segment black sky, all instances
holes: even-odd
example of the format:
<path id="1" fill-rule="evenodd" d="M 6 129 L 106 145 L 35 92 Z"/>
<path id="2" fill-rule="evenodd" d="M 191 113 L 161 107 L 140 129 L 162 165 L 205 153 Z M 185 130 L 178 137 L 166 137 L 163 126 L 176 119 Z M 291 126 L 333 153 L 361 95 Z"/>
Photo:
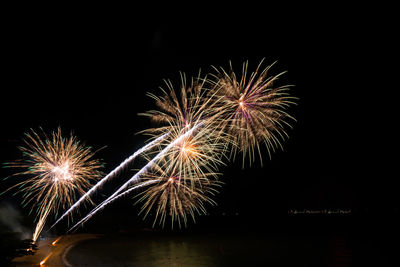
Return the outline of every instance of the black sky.
<path id="1" fill-rule="evenodd" d="M 204 74 L 212 70 L 210 65 L 228 67 L 229 59 L 238 70 L 245 59 L 254 68 L 263 57 L 268 64 L 278 60 L 274 72 L 288 71 L 281 83 L 295 84 L 291 93 L 299 98 L 298 105 L 290 110 L 298 121 L 289 132 L 290 139 L 284 143 L 285 150 L 276 153 L 260 167 L 258 162 L 242 171 L 240 163 L 223 168 L 225 185 L 219 198 L 220 210 L 230 210 L 250 213 L 264 209 L 276 213 L 285 213 L 288 208 L 365 208 L 398 207 L 399 200 L 394 185 L 396 180 L 390 173 L 390 159 L 383 148 L 384 135 L 390 139 L 393 133 L 385 127 L 390 110 L 386 109 L 383 116 L 379 99 L 390 96 L 378 77 L 388 66 L 385 62 L 391 55 L 389 38 L 369 12 L 358 8 L 330 7 L 293 9 L 290 14 L 282 9 L 254 13 L 243 11 L 242 15 L 236 13 L 220 17 L 217 11 L 182 14 L 172 14 L 137 17 L 141 10 L 135 10 L 134 14 L 88 12 L 78 15 L 27 16 L 18 12 L 7 19 L 4 27 L 2 55 L 1 148 L 1 161 L 6 162 L 20 157 L 17 147 L 24 132 L 31 128 L 36 129 L 40 126 L 49 131 L 59 126 L 66 132 L 73 130 L 79 139 L 96 148 L 108 146 L 98 154 L 106 163 L 106 172 L 110 170 L 143 144 L 145 138 L 135 133 L 148 127 L 150 123 L 136 114 L 154 107 L 146 92 L 156 93 L 164 78 L 179 83 L 179 71 L 184 71 L 188 76 L 196 75 L 200 68 Z"/>

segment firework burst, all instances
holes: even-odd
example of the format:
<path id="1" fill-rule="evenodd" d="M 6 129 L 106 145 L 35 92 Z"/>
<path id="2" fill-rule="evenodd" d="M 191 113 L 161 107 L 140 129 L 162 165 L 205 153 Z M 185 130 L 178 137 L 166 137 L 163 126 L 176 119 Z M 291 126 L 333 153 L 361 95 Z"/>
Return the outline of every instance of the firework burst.
<path id="1" fill-rule="evenodd" d="M 158 150 L 152 151 L 152 153 L 157 153 L 175 140 L 179 140 L 162 156 L 158 162 L 158 166 L 164 169 L 166 173 L 179 173 L 182 179 L 186 179 L 188 176 L 188 182 L 194 184 L 197 180 L 191 176 L 195 175 L 202 178 L 213 176 L 217 177 L 217 171 L 219 166 L 224 164 L 223 159 L 226 146 L 226 140 L 220 138 L 216 138 L 215 131 L 210 124 L 200 123 L 202 125 L 193 130 L 186 128 L 180 129 L 177 127 L 171 127 L 172 132 L 169 137 L 161 142 Z M 151 156 L 151 152 L 144 155 Z M 189 130 L 191 130 L 191 134 L 187 134 Z"/>
<path id="2" fill-rule="evenodd" d="M 190 136 L 199 128 L 204 124 L 200 123 L 195 125 L 190 129 L 176 139 L 171 142 L 156 155 L 142 168 L 133 176 L 121 186 L 110 196 L 95 208 L 85 217 L 71 228 L 70 231 L 75 228 L 79 225 L 85 222 L 89 219 L 100 210 L 113 201 L 117 199 L 122 195 L 125 195 L 128 191 L 131 192 L 135 188 L 141 187 L 143 185 L 139 185 L 138 187 L 134 186 L 133 189 L 128 187 L 140 182 L 140 179 L 150 171 L 156 165 L 158 161 L 162 160 L 168 152 L 170 150 L 189 136 Z"/>
<path id="3" fill-rule="evenodd" d="M 146 130 L 142 132 L 150 135 L 154 138 L 169 132 L 169 137 L 164 139 L 159 143 L 158 150 L 149 152 L 158 153 L 161 148 L 166 146 L 179 138 L 189 131 L 193 132 L 184 138 L 168 151 L 161 160 L 166 172 L 179 172 L 184 178 L 187 174 L 196 173 L 199 177 L 204 176 L 204 169 L 207 173 L 211 174 L 217 170 L 218 165 L 223 164 L 222 158 L 224 157 L 227 143 L 226 136 L 219 131 L 213 124 L 216 119 L 212 109 L 215 104 L 210 91 L 204 87 L 206 79 L 200 78 L 200 74 L 188 84 L 185 75 L 181 73 L 181 84 L 179 90 L 175 90 L 170 81 L 165 81 L 168 90 L 162 89 L 162 97 L 148 94 L 154 99 L 159 110 L 153 110 L 139 114 L 148 117 L 163 126 Z M 193 131 L 192 126 L 202 124 Z M 190 179 L 192 182 L 196 180 Z"/>
<path id="4" fill-rule="evenodd" d="M 176 91 L 170 81 L 165 81 L 168 90 L 163 89 L 160 97 L 150 94 L 159 110 L 152 110 L 141 114 L 162 125 L 160 127 L 148 129 L 141 132 L 152 136 L 151 139 L 160 140 L 150 149 L 142 154 L 149 162 L 123 185 L 71 229 L 75 228 L 111 202 L 139 188 L 146 188 L 138 201 L 143 203 L 141 212 L 146 217 L 154 210 L 156 215 L 154 221 L 164 225 L 167 217 L 171 217 L 172 224 L 186 225 L 188 215 L 194 219 L 195 213 L 205 213 L 204 203 L 216 204 L 207 196 L 216 192 L 215 187 L 219 186 L 217 168 L 221 165 L 227 148 L 231 148 L 233 158 L 237 151 L 243 152 L 243 164 L 246 156 L 250 158 L 250 162 L 254 161 L 256 151 L 261 155 L 261 149 L 259 143 L 264 142 L 270 155 L 277 147 L 282 147 L 280 140 L 286 138 L 285 126 L 290 126 L 286 119 L 293 119 L 286 111 L 295 98 L 288 95 L 289 86 L 274 87 L 274 83 L 283 73 L 269 77 L 267 73 L 272 65 L 260 71 L 261 62 L 254 73 L 247 80 L 247 61 L 243 66 L 242 77 L 238 80 L 232 68 L 229 74 L 222 69 L 211 79 L 202 79 L 198 76 L 187 83 L 185 74 L 181 74 L 181 85 Z"/>
<path id="5" fill-rule="evenodd" d="M 269 75 L 270 68 L 275 64 L 268 65 L 265 69 L 261 70 L 262 60 L 255 71 L 248 76 L 248 62 L 244 62 L 241 76 L 237 77 L 231 64 L 229 73 L 221 68 L 215 68 L 216 72 L 209 81 L 215 91 L 214 103 L 215 101 L 214 111 L 217 117 L 221 118 L 219 126 L 222 132 L 226 132 L 231 139 L 230 140 L 234 145 L 231 151 L 231 155 L 234 159 L 238 150 L 243 153 L 243 165 L 247 156 L 252 164 L 254 161 L 256 153 L 258 153 L 262 164 L 262 156 L 260 143 L 264 143 L 267 149 L 269 156 L 278 148 L 282 148 L 281 140 L 285 140 L 288 136 L 285 130 L 286 127 L 291 127 L 289 121 L 296 120 L 286 112 L 287 108 L 294 103 L 296 98 L 288 95 L 289 85 L 275 87 L 275 83 L 284 72 L 274 75 Z"/>
<path id="6" fill-rule="evenodd" d="M 177 131 L 173 128 L 177 128 L 180 130 L 185 128 L 187 129 L 192 127 L 194 123 L 204 119 L 209 101 L 207 101 L 205 96 L 207 92 L 204 87 L 205 79 L 200 79 L 200 72 L 197 77 L 192 79 L 190 84 L 187 83 L 186 75 L 180 72 L 181 81 L 179 93 L 174 88 L 172 82 L 168 80 L 164 80 L 167 89 L 160 88 L 163 96 L 159 97 L 150 93 L 146 94 L 154 100 L 158 110 L 151 110 L 144 113 L 139 113 L 139 115 L 149 117 L 154 122 L 158 124 L 162 124 L 162 126 L 154 128 L 147 129 L 141 132 L 155 137 L 172 131 Z"/>
<path id="7" fill-rule="evenodd" d="M 100 170 L 102 166 L 99 160 L 92 159 L 94 154 L 91 149 L 78 141 L 76 137 L 71 134 L 67 139 L 63 137 L 60 128 L 49 137 L 42 131 L 42 137 L 34 131 L 25 134 L 24 142 L 24 146 L 19 147 L 23 155 L 23 159 L 14 162 L 8 163 L 4 166 L 13 168 L 24 169 L 20 172 L 16 172 L 13 176 L 25 176 L 29 178 L 13 186 L 6 191 L 17 188 L 24 198 L 23 203 L 24 206 L 31 205 L 31 211 L 36 210 L 38 223 L 32 240 L 36 241 L 45 223 L 47 216 L 52 213 L 56 214 L 60 209 L 64 209 L 72 204 L 75 200 L 76 195 L 81 195 L 85 193 L 85 190 L 91 186 L 91 182 L 99 178 L 103 174 Z"/>
<path id="8" fill-rule="evenodd" d="M 195 222 L 195 215 L 207 214 L 205 204 L 216 205 L 215 201 L 211 197 L 218 193 L 217 189 L 222 183 L 214 179 L 216 173 L 203 173 L 200 177 L 197 172 L 189 174 L 187 172 L 183 175 L 178 172 L 166 172 L 162 166 L 156 165 L 143 179 L 143 183 L 158 181 L 140 194 L 135 197 L 139 198 L 136 203 L 142 203 L 142 207 L 140 213 L 143 213 L 145 218 L 153 211 L 155 215 L 153 224 L 153 228 L 157 222 L 164 227 L 165 221 L 169 215 L 171 219 L 171 227 L 173 228 L 174 223 L 178 223 L 180 229 L 182 224 L 186 227 L 189 216 Z"/>
<path id="9" fill-rule="evenodd" d="M 151 142 L 141 148 L 134 153 L 129 157 L 123 161 L 120 165 L 113 170 L 99 181 L 92 187 L 83 195 L 79 198 L 79 200 L 72 205 L 50 228 L 51 229 L 66 216 L 72 212 L 75 209 L 82 203 L 93 193 L 106 182 L 114 177 L 122 170 L 126 168 L 129 164 L 131 162 L 139 155 L 145 151 L 149 150 L 150 149 L 154 146 L 161 140 L 165 138 L 165 137 L 169 135 L 169 133 L 167 133 L 155 139 Z"/>

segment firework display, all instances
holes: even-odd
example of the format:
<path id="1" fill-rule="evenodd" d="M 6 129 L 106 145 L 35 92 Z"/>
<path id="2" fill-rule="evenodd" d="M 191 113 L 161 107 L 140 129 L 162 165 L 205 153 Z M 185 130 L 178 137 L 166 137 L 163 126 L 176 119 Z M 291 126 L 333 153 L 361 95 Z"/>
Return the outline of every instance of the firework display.
<path id="1" fill-rule="evenodd" d="M 123 190 L 127 190 L 129 186 L 140 181 L 140 178 L 151 170 L 155 165 L 157 161 L 164 157 L 166 153 L 181 142 L 187 137 L 192 135 L 194 131 L 198 128 L 202 126 L 202 122 L 201 124 L 196 125 L 188 131 L 169 144 L 163 149 L 154 157 L 141 169 L 132 177 L 119 188 L 109 197 L 100 204 L 94 209 L 84 218 L 79 222 L 72 227 L 71 229 L 86 221 L 91 218 L 91 217 L 105 206 L 110 203 L 119 197 L 117 196 L 125 191 Z"/>
<path id="2" fill-rule="evenodd" d="M 296 120 L 285 111 L 291 105 L 293 105 L 296 98 L 289 95 L 288 91 L 290 87 L 289 85 L 275 86 L 275 84 L 283 72 L 276 75 L 268 76 L 272 64 L 261 70 L 262 61 L 253 73 L 248 74 L 248 62 L 243 63 L 242 74 L 238 77 L 234 71 L 231 64 L 229 73 L 221 68 L 215 68 L 216 72 L 213 76 L 214 78 L 209 80 L 216 92 L 216 104 L 214 107 L 214 111 L 223 122 L 220 126 L 223 132 L 228 133 L 235 145 L 231 149 L 233 158 L 238 150 L 243 153 L 243 165 L 246 157 L 253 163 L 257 152 L 262 164 L 262 151 L 259 143 L 264 143 L 271 158 L 271 150 L 273 153 L 277 147 L 283 149 L 281 141 L 288 137 L 284 127 L 291 127 L 289 122 Z"/>
<path id="3" fill-rule="evenodd" d="M 212 205 L 216 205 L 215 201 L 210 198 L 217 193 L 216 187 L 220 186 L 221 182 L 215 179 L 215 173 L 202 173 L 200 177 L 198 173 L 185 173 L 184 175 L 178 172 L 166 172 L 162 166 L 154 166 L 152 172 L 149 172 L 143 179 L 143 183 L 145 183 L 157 180 L 157 184 L 152 185 L 136 197 L 140 197 L 137 203 L 143 203 L 140 213 L 144 213 L 145 219 L 154 208 L 155 215 L 153 227 L 158 221 L 160 225 L 164 226 L 167 216 L 171 217 L 171 225 L 173 228 L 174 222 L 177 222 L 179 227 L 187 225 L 187 219 L 188 215 L 195 221 L 195 214 L 206 214 L 205 203 Z"/>
<path id="4" fill-rule="evenodd" d="M 93 159 L 94 153 L 90 148 L 79 142 L 75 136 L 71 135 L 66 138 L 62 136 L 61 129 L 56 130 L 49 138 L 43 131 L 42 136 L 32 130 L 32 133 L 26 133 L 24 140 L 24 146 L 19 147 L 23 155 L 23 159 L 15 162 L 7 163 L 6 167 L 18 168 L 23 170 L 14 174 L 13 176 L 19 176 L 28 177 L 23 181 L 11 187 L 7 190 L 18 188 L 24 197 L 23 206 L 32 206 L 31 211 L 36 210 L 38 223 L 33 236 L 33 240 L 36 241 L 42 229 L 49 214 L 55 214 L 60 210 L 70 206 L 74 203 L 76 195 L 83 195 L 86 189 L 90 187 L 92 182 L 98 179 L 102 174 L 101 170 L 102 165 L 99 160 Z"/>
<path id="5" fill-rule="evenodd" d="M 200 175 L 204 166 L 209 172 L 216 171 L 218 164 L 223 164 L 222 160 L 226 147 L 226 143 L 225 135 L 221 134 L 212 122 L 216 120 L 215 115 L 212 111 L 215 104 L 211 96 L 212 92 L 205 87 L 206 79 L 200 78 L 200 74 L 188 84 L 185 75 L 181 73 L 181 82 L 179 90 L 175 90 L 170 81 L 164 81 L 167 86 L 167 90 L 161 88 L 162 96 L 158 97 L 152 94 L 147 94 L 155 100 L 155 104 L 160 109 L 138 114 L 149 117 L 152 121 L 158 123 L 158 127 L 147 129 L 142 132 L 155 138 L 162 134 L 169 133 L 169 137 L 162 140 L 161 145 L 167 146 L 171 142 L 187 132 L 194 126 L 201 122 L 202 126 L 200 127 L 168 151 L 168 152 L 162 159 L 168 163 L 163 165 L 167 168 L 175 168 L 179 167 L 182 173 L 194 171 Z"/>
<path id="6" fill-rule="evenodd" d="M 153 226 L 159 223 L 163 228 L 169 216 L 171 225 L 186 226 L 189 218 L 195 221 L 196 214 L 206 214 L 206 205 L 217 205 L 212 198 L 217 192 L 217 188 L 223 183 L 218 180 L 218 168 L 236 157 L 238 153 L 242 154 L 243 167 L 247 158 L 252 164 L 258 157 L 262 163 L 263 154 L 262 149 L 264 145 L 269 156 L 279 148 L 283 149 L 282 142 L 288 138 L 287 128 L 291 128 L 290 123 L 296 120 L 288 113 L 288 108 L 295 103 L 296 98 L 289 95 L 290 85 L 275 86 L 284 72 L 274 75 L 269 75 L 272 64 L 263 69 L 261 61 L 253 73 L 248 74 L 248 62 L 244 62 L 240 77 L 235 73 L 231 64 L 229 71 L 219 68 L 214 68 L 214 73 L 203 77 L 199 74 L 195 77 L 188 80 L 185 74 L 181 73 L 181 81 L 177 90 L 169 80 L 165 81 L 166 88 L 161 88 L 161 95 L 148 94 L 155 102 L 157 109 L 138 114 L 150 118 L 157 126 L 139 132 L 151 136 L 148 143 L 129 157 L 92 187 L 92 182 L 100 177 L 100 162 L 92 159 L 93 153 L 77 141 L 75 137 L 62 138 L 60 129 L 49 138 L 42 139 L 35 133 L 26 136 L 25 147 L 20 148 L 27 160 L 9 164 L 10 167 L 19 167 L 27 170 L 17 173 L 34 177 L 11 187 L 20 189 L 24 194 L 24 205 L 31 204 L 37 208 L 39 234 L 49 214 L 68 208 L 54 223 L 52 227 L 76 209 L 96 191 L 108 181 L 122 172 L 139 154 L 147 163 L 109 196 L 68 230 L 73 231 L 110 203 L 134 191 L 136 203 L 143 205 L 139 213 L 146 218 L 155 213 Z M 77 194 L 79 199 L 75 202 Z"/>
<path id="7" fill-rule="evenodd" d="M 200 74 L 191 80 L 190 84 L 187 83 L 187 79 L 185 74 L 181 73 L 181 80 L 180 89 L 176 91 L 171 81 L 164 80 L 167 89 L 160 88 L 163 95 L 159 97 L 148 92 L 148 96 L 154 100 L 158 110 L 151 110 L 143 113 L 139 113 L 139 115 L 149 117 L 154 122 L 162 125 L 157 127 L 144 130 L 141 132 L 153 136 L 158 136 L 168 132 L 173 132 L 178 130 L 190 128 L 197 122 L 204 119 L 206 117 L 207 109 L 209 106 L 210 100 L 206 98 L 206 91 L 204 86 L 206 81 L 205 79 L 200 78 Z"/>
<path id="8" fill-rule="evenodd" d="M 84 194 L 78 200 L 52 225 L 50 229 L 54 226 L 66 216 L 69 214 L 88 198 L 91 194 L 95 191 L 107 181 L 112 178 L 116 176 L 121 170 L 127 167 L 129 163 L 133 161 L 136 157 L 145 151 L 152 148 L 154 146 L 163 139 L 169 135 L 169 133 L 167 133 L 157 138 L 140 149 L 136 151 L 136 152 L 126 159 L 116 168 L 99 181 Z"/>

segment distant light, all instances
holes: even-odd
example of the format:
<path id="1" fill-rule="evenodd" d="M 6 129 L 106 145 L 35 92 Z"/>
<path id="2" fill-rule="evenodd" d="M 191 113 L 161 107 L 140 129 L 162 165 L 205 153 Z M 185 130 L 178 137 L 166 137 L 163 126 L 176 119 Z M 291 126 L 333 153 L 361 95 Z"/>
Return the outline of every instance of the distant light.
<path id="1" fill-rule="evenodd" d="M 54 241 L 52 243 L 53 246 L 55 246 L 57 242 L 61 239 L 61 236 L 59 237 Z"/>
<path id="2" fill-rule="evenodd" d="M 40 262 L 40 266 L 43 266 L 48 259 L 52 254 L 54 252 L 52 252 L 48 255 L 47 255 L 45 259 L 44 259 Z"/>

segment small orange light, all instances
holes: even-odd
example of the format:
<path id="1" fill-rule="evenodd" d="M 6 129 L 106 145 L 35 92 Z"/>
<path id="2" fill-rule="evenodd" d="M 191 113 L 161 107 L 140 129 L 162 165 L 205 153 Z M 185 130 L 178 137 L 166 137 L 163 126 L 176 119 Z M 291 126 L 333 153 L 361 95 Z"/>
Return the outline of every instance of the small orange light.
<path id="1" fill-rule="evenodd" d="M 47 255 L 45 259 L 44 259 L 40 262 L 40 266 L 43 266 L 45 263 L 49 258 L 52 254 L 54 252 L 52 252 L 48 255 Z"/>
<path id="2" fill-rule="evenodd" d="M 55 245 L 61 238 L 61 236 L 59 237 L 54 241 L 53 240 L 52 244 L 54 247 Z"/>

